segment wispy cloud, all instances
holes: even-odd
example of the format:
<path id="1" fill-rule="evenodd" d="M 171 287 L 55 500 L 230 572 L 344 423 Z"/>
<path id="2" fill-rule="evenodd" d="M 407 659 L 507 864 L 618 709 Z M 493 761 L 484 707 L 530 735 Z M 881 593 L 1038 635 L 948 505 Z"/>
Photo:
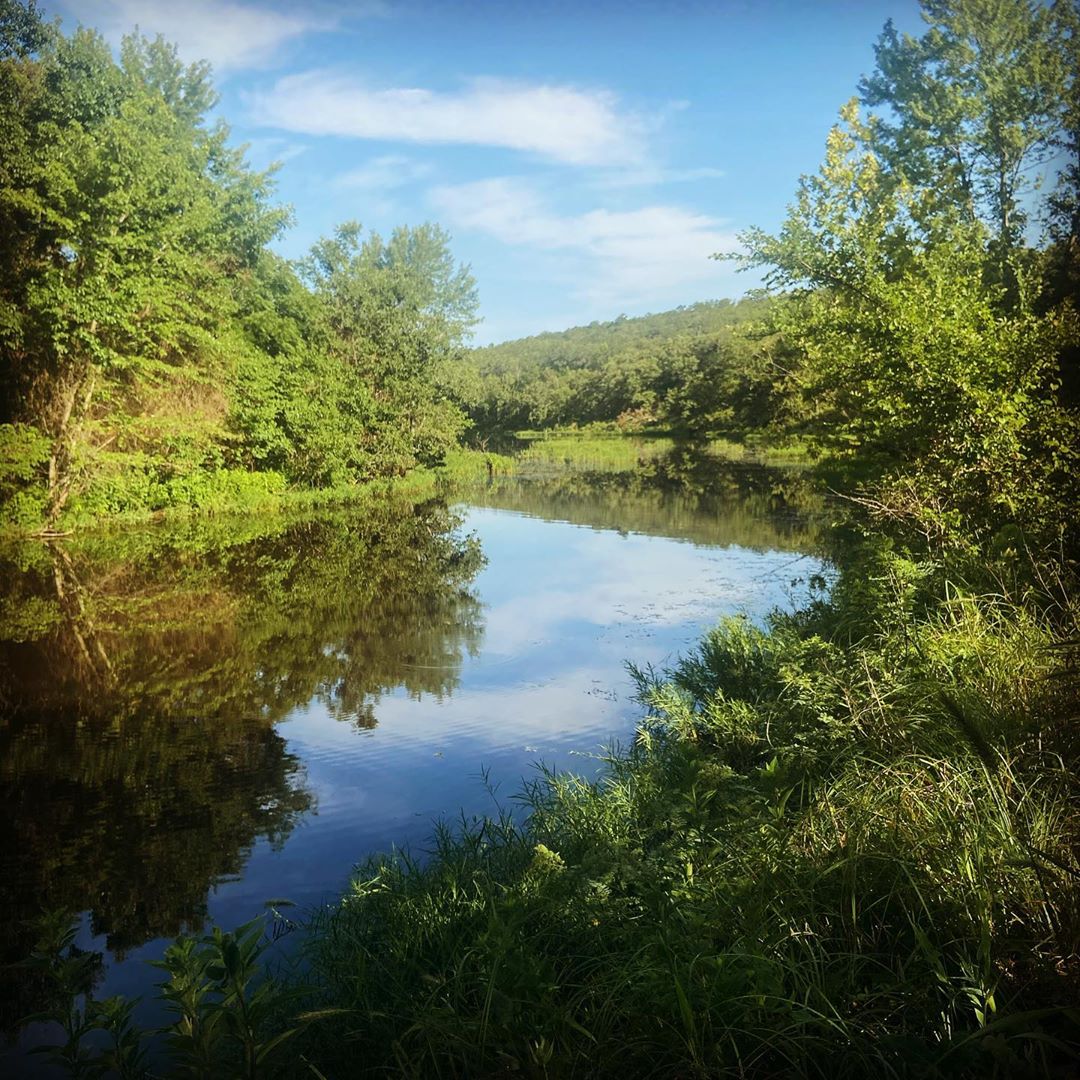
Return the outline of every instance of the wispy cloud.
<path id="1" fill-rule="evenodd" d="M 594 179 L 594 186 L 606 188 L 661 186 L 669 184 L 689 183 L 720 179 L 725 176 L 724 170 L 712 167 L 703 167 L 679 169 L 669 168 L 648 164 L 643 166 L 605 172 Z"/>
<path id="2" fill-rule="evenodd" d="M 572 270 L 578 295 L 599 304 L 629 305 L 663 299 L 672 289 L 698 283 L 716 285 L 721 273 L 709 255 L 736 247 L 737 241 L 721 220 L 674 205 L 652 205 L 630 210 L 595 209 L 579 214 L 558 214 L 532 185 L 515 178 L 495 178 L 467 184 L 434 188 L 430 197 L 451 227 L 485 233 L 506 244 L 559 253 L 578 262 Z"/>
<path id="3" fill-rule="evenodd" d="M 302 143 L 279 137 L 272 136 L 252 138 L 246 142 L 246 157 L 254 168 L 264 169 L 273 164 L 282 165 L 306 152 L 307 146 Z"/>
<path id="4" fill-rule="evenodd" d="M 67 7 L 71 14 L 87 25 L 94 25 L 113 43 L 137 25 L 142 33 L 151 36 L 159 34 L 178 47 L 179 54 L 187 61 L 209 60 L 218 74 L 233 70 L 264 67 L 272 63 L 284 45 L 308 33 L 335 28 L 338 20 L 317 7 L 297 6 L 280 11 L 245 3 L 203 0 L 68 0 Z M 349 11 L 351 16 L 374 13 L 381 9 L 376 5 Z"/>
<path id="5" fill-rule="evenodd" d="M 422 179 L 431 173 L 431 165 L 425 162 L 419 162 L 401 155 L 383 155 L 372 159 L 357 168 L 341 174 L 333 179 L 333 186 L 342 189 L 354 189 L 370 191 L 386 191 L 402 187 Z"/>
<path id="6" fill-rule="evenodd" d="M 473 79 L 458 91 L 444 92 L 418 88 L 372 88 L 354 78 L 328 71 L 312 71 L 280 78 L 270 90 L 257 92 L 250 97 L 253 122 L 298 133 L 429 144 L 458 144 L 500 147 L 537 154 L 568 165 L 630 165 L 644 161 L 644 125 L 637 117 L 621 110 L 613 93 L 553 84 L 535 85 L 490 78 Z"/>

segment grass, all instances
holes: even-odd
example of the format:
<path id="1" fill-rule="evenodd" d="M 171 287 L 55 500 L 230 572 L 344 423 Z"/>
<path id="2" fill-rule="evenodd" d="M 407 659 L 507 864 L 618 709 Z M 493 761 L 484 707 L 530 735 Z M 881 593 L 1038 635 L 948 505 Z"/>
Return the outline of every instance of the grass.
<path id="1" fill-rule="evenodd" d="M 506 475 L 514 468 L 512 460 L 504 455 L 464 448 L 449 451 L 442 466 L 416 469 L 404 475 L 376 479 L 365 483 L 323 488 L 288 488 L 283 484 L 249 484 L 238 490 L 227 484 L 202 500 L 153 510 L 143 509 L 97 515 L 68 516 L 58 527 L 59 531 L 118 528 L 154 522 L 177 522 L 194 517 L 289 514 L 311 510 L 359 504 L 401 494 L 420 498 L 454 486 L 471 483 L 490 475 Z M 40 523 L 29 525 L 0 527 L 0 537 L 13 538 L 37 535 Z M 257 480 L 265 474 L 241 474 Z"/>
<path id="2" fill-rule="evenodd" d="M 795 437 L 788 437 L 781 441 L 758 437 L 748 437 L 742 440 L 734 440 L 721 437 L 710 438 L 707 444 L 710 453 L 735 461 L 777 465 L 789 465 L 808 464 L 817 460 L 820 451 L 812 441 Z"/>
<path id="3" fill-rule="evenodd" d="M 517 457 L 519 467 L 525 470 L 566 469 L 611 472 L 630 471 L 642 463 L 660 458 L 669 452 L 674 444 L 670 439 L 659 437 L 628 436 L 619 434 L 562 434 L 550 433 L 541 438 L 529 440 L 528 445 Z"/>
<path id="4" fill-rule="evenodd" d="M 507 817 L 441 829 L 424 860 L 401 854 L 370 861 L 343 902 L 312 925 L 308 953 L 325 1001 L 342 1010 L 319 1034 L 313 1059 L 327 1075 L 347 1075 L 359 1066 L 406 1076 L 1067 1076 L 1079 1046 L 1076 958 L 1080 935 L 1076 745 L 1069 718 L 1075 687 L 1062 677 L 1061 635 L 1016 598 L 977 594 L 927 568 L 875 548 L 843 574 L 833 597 L 795 616 L 775 616 L 767 630 L 729 619 L 669 673 L 638 673 L 649 716 L 632 748 L 610 756 L 607 774 L 596 783 L 544 774 L 521 795 L 529 815 L 520 826 Z"/>
<path id="5" fill-rule="evenodd" d="M 664 456 L 678 444 L 674 433 L 657 431 L 628 434 L 593 425 L 585 429 L 555 429 L 539 432 L 517 431 L 517 437 L 526 441 L 528 446 L 518 456 L 523 469 L 552 467 L 604 471 L 628 471 Z M 722 438 L 711 438 L 700 442 L 700 448 L 712 455 L 726 460 L 751 464 L 794 465 L 810 463 L 816 455 L 811 443 L 790 440 L 782 444 L 772 444 L 766 441 L 738 441 Z"/>

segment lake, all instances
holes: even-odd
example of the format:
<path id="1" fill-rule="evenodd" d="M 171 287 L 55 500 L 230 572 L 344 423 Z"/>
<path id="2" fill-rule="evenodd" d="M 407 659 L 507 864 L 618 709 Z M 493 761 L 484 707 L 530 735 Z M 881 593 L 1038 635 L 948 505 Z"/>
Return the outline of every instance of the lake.
<path id="1" fill-rule="evenodd" d="M 13 545 L 0 551 L 3 605 L 0 609 L 0 798 L 3 804 L 0 880 L 4 963 L 20 960 L 34 943 L 33 921 L 45 910 L 66 910 L 79 920 L 78 946 L 101 955 L 98 995 L 145 993 L 160 977 L 148 964 L 172 936 L 211 921 L 230 927 L 283 900 L 303 910 L 334 900 L 364 856 L 399 844 L 422 850 L 434 819 L 513 809 L 522 778 L 534 775 L 537 764 L 594 775 L 606 746 L 631 739 L 640 713 L 627 663 L 662 668 L 688 649 L 723 615 L 740 612 L 759 620 L 771 608 L 800 602 L 823 566 L 816 554 L 820 501 L 797 471 L 738 465 L 666 444 L 639 442 L 620 457 L 593 461 L 542 450 L 526 456 L 519 473 L 421 502 L 390 496 L 373 505 L 300 516 L 194 519 L 178 524 L 92 532 L 59 542 Z M 40 1005 L 34 979 L 7 971 L 1 1002 L 5 1029 Z"/>

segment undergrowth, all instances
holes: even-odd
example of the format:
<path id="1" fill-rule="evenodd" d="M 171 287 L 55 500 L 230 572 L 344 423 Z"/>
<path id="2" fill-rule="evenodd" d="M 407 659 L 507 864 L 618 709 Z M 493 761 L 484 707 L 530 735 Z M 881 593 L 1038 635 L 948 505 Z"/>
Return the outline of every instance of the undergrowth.
<path id="1" fill-rule="evenodd" d="M 166 494 L 154 500 L 131 496 L 132 478 L 122 480 L 116 494 L 109 494 L 104 480 L 96 490 L 95 501 L 78 501 L 57 526 L 61 532 L 122 528 L 147 522 L 174 521 L 197 517 L 287 513 L 311 509 L 361 504 L 396 494 L 410 494 L 420 497 L 454 485 L 474 483 L 492 475 L 508 475 L 514 468 L 512 460 L 504 455 L 459 447 L 447 451 L 441 466 L 416 468 L 402 475 L 321 488 L 287 487 L 281 475 L 230 470 L 192 475 L 191 481 L 160 488 Z M 40 515 L 28 515 L 18 519 L 0 514 L 0 538 L 41 535 Z"/>

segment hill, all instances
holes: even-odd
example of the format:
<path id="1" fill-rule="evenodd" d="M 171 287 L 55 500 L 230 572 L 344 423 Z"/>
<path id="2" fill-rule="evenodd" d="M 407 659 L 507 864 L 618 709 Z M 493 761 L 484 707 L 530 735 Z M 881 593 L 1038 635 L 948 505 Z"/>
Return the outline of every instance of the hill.
<path id="1" fill-rule="evenodd" d="M 767 401 L 774 384 L 765 361 L 767 336 L 761 324 L 771 306 L 769 300 L 753 297 L 738 301 L 724 300 L 705 301 L 642 317 L 627 317 L 536 335 L 472 350 L 447 373 L 448 388 L 482 432 L 612 421 L 629 428 L 654 425 L 711 430 L 761 425 L 767 418 Z"/>

